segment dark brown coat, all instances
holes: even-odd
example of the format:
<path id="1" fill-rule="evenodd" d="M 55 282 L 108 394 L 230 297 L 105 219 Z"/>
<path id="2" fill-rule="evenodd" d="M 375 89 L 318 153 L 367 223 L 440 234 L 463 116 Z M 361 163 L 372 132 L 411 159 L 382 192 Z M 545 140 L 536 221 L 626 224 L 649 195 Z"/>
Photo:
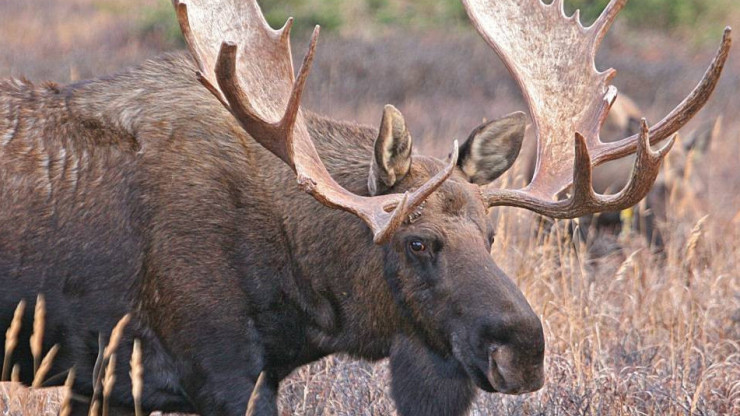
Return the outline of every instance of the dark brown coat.
<path id="1" fill-rule="evenodd" d="M 49 311 L 45 346 L 62 345 L 52 373 L 59 382 L 71 366 L 77 367 L 76 392 L 91 396 L 91 370 L 98 352 L 98 334 L 108 334 L 121 315 L 133 313 L 117 355 L 128 358 L 134 337 L 142 340 L 145 369 L 144 410 L 198 412 L 207 415 L 243 414 L 259 373 L 264 374 L 255 396 L 266 397 L 264 412 L 274 412 L 274 397 L 279 381 L 299 366 L 338 351 L 371 360 L 391 356 L 394 397 L 402 415 L 463 414 L 470 405 L 476 386 L 516 394 L 541 387 L 544 340 L 539 320 L 511 280 L 494 265 L 489 253 L 494 233 L 478 189 L 460 169 L 429 198 L 420 217 L 403 225 L 387 245 L 374 246 L 369 228 L 355 216 L 327 208 L 297 188 L 293 171 L 246 135 L 224 107 L 196 82 L 190 61 L 178 54 L 153 61 L 113 77 L 63 87 L 10 80 L 0 84 L 0 286 L 0 329 L 8 326 L 16 302 L 44 293 Z M 368 195 L 368 175 L 378 130 L 308 115 L 309 130 L 324 163 L 339 184 L 358 194 Z M 516 123 L 496 120 L 476 130 L 469 143 L 484 143 L 501 139 L 518 153 L 524 120 L 517 115 Z M 417 186 L 441 169 L 444 162 L 414 155 L 408 171 L 386 191 L 399 193 Z M 120 359 L 112 403 L 131 408 L 127 359 Z M 26 382 L 30 379 L 29 353 L 24 341 L 14 357 Z M 29 307 L 21 337 L 27 340 L 33 307 Z M 461 164 L 476 157 L 469 149 L 461 154 Z M 467 165 L 473 172 L 488 165 L 480 161 Z M 421 241 L 424 250 L 411 252 Z"/>

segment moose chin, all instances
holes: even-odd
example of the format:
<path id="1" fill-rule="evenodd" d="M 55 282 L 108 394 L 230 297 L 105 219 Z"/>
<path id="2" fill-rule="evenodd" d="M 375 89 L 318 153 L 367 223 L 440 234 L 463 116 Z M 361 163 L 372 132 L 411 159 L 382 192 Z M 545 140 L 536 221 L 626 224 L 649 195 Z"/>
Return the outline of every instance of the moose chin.
<path id="1" fill-rule="evenodd" d="M 318 41 L 318 27 L 296 75 L 290 50 L 290 21 L 280 31 L 268 27 L 256 0 L 174 0 L 174 5 L 190 54 L 167 55 L 106 78 L 62 86 L 10 79 L 0 84 L 0 329 L 10 325 L 16 303 L 45 295 L 47 314 L 44 350 L 60 346 L 50 374 L 63 375 L 75 368 L 73 414 L 84 414 L 102 392 L 92 378 L 101 368 L 98 356 L 116 322 L 124 315 L 131 316 L 114 350 L 118 357 L 130 357 L 134 345 L 141 345 L 144 393 L 139 400 L 130 392 L 128 359 L 119 359 L 114 371 L 117 382 L 106 398 L 113 409 L 229 415 L 276 415 L 279 383 L 296 368 L 336 352 L 370 360 L 390 357 L 392 395 L 400 415 L 465 415 L 479 390 L 511 394 L 531 393 L 544 385 L 545 338 L 540 320 L 516 285 L 495 263 L 490 253 L 496 232 L 488 211 L 495 206 L 516 206 L 556 219 L 630 208 L 647 194 L 672 143 L 655 151 L 650 146 L 670 137 L 705 104 L 720 75 L 730 47 L 729 29 L 709 70 L 690 96 L 652 129 L 642 120 L 638 135 L 607 144 L 598 135 L 617 90 L 608 84 L 615 73 L 595 71 L 594 58 L 597 48 L 625 1 L 613 0 L 589 29 L 563 13 L 561 0 L 546 4 L 538 0 L 464 0 L 471 22 L 506 64 L 524 92 L 538 135 L 538 156 L 531 184 L 523 189 L 501 189 L 491 183 L 511 166 L 519 154 L 528 116 L 521 111 L 481 124 L 444 160 L 417 154 L 403 115 L 391 105 L 384 107 L 379 129 L 333 120 L 301 108 L 301 99 Z M 614 196 L 592 192 L 592 166 L 636 152 L 634 167 L 624 190 Z M 3 360 L 20 366 L 20 380 L 32 381 L 33 357 L 25 343 Z M 32 306 L 22 318 L 21 338 L 29 336 Z M 568 188 L 568 198 L 554 198 Z"/>

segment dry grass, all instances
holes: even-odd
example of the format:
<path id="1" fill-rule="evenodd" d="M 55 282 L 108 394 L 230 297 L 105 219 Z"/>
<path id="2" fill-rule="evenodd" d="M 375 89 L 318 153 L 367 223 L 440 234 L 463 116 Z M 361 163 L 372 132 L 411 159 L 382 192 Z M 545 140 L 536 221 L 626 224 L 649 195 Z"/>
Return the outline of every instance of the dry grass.
<path id="1" fill-rule="evenodd" d="M 55 416 L 59 414 L 60 404 L 62 402 L 64 393 L 62 389 L 37 389 L 24 387 L 19 383 L 4 382 L 6 383 L 0 383 L 0 414 L 6 415 L 51 416 Z"/>
<path id="2" fill-rule="evenodd" d="M 512 209 L 498 210 L 498 237 L 492 254 L 503 269 L 514 278 L 544 322 L 547 340 L 547 385 L 538 393 L 522 396 L 481 395 L 474 405 L 474 415 L 740 415 L 740 178 L 737 169 L 740 151 L 740 99 L 736 95 L 740 80 L 740 60 L 736 52 L 719 88 L 699 121 L 725 114 L 725 132 L 712 148 L 706 164 L 693 166 L 705 179 L 705 189 L 697 195 L 675 197 L 667 223 L 661 226 L 667 244 L 664 253 L 656 257 L 638 235 L 623 242 L 621 250 L 599 260 L 591 260 L 581 244 L 568 241 L 564 225 L 538 238 L 537 222 L 530 213 Z M 380 40 L 323 39 L 309 86 L 308 106 L 318 112 L 374 124 L 379 121 L 382 105 L 389 101 L 404 111 L 420 150 L 443 156 L 453 138 L 463 138 L 482 119 L 522 108 L 522 101 L 503 68 L 471 32 L 450 37 L 444 34 L 391 35 Z M 102 74 L 153 55 L 168 46 L 132 38 L 131 25 L 120 19 L 98 16 L 86 21 L 84 32 L 54 19 L 103 13 L 89 0 L 60 2 L 42 1 L 44 12 L 15 0 L 0 5 L 0 17 L 28 24 L 22 32 L 15 25 L 0 25 L 3 47 L 0 53 L 0 74 L 68 81 L 73 68 L 82 77 Z M 615 83 L 644 107 L 652 121 L 679 102 L 703 72 L 708 55 L 684 50 L 684 44 L 653 35 L 631 34 L 616 26 L 617 35 L 608 39 L 600 60 L 621 70 Z M 281 384 L 280 405 L 284 414 L 308 415 L 391 414 L 394 408 L 388 393 L 389 375 L 385 362 L 371 364 L 334 356 L 300 369 Z M 39 390 L 24 390 L 11 383 L 0 385 L 0 414 L 10 397 L 44 406 L 62 402 L 61 389 L 45 395 Z M 505 180 L 508 184 L 521 182 L 517 167 Z M 41 28 L 51 28 L 64 35 L 50 40 Z M 28 410 L 25 414 L 44 414 L 42 410 Z"/>
<path id="3" fill-rule="evenodd" d="M 34 362 L 34 374 L 38 371 L 42 353 L 43 340 L 43 336 L 46 319 L 45 301 L 43 295 L 38 294 L 34 310 L 33 332 L 29 341 Z"/>
<path id="4" fill-rule="evenodd" d="M 39 389 L 40 386 L 49 370 L 59 348 L 55 344 L 37 366 L 35 353 L 34 356 L 34 374 L 33 387 L 27 387 L 18 382 L 18 365 L 14 366 L 9 382 L 5 374 L 0 379 L 0 414 L 7 415 L 28 415 L 49 416 L 58 414 L 71 385 L 66 384 L 67 388 Z M 14 318 L 6 334 L 5 351 L 6 362 L 9 362 L 12 352 L 21 340 L 18 336 L 20 329 L 22 317 L 26 302 L 21 300 L 15 310 Z M 45 324 L 45 317 L 43 297 L 39 296 L 35 309 L 34 318 L 34 332 L 30 340 L 32 349 L 37 348 L 43 337 L 43 328 Z M 6 363 L 2 364 L 7 368 Z"/>
<path id="5" fill-rule="evenodd" d="M 135 339 L 133 344 L 132 355 L 130 363 L 131 372 L 130 376 L 132 385 L 132 396 L 134 400 L 135 408 L 135 416 L 142 416 L 141 402 L 143 391 L 143 366 L 141 346 L 140 340 Z"/>

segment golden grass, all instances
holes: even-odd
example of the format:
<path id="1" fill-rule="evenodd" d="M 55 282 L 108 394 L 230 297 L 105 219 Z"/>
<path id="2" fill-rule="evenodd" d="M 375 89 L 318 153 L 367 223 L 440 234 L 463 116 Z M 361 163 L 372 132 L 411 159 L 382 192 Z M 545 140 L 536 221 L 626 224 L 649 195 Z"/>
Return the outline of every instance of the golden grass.
<path id="1" fill-rule="evenodd" d="M 0 411 L 5 415 L 51 416 L 55 416 L 59 414 L 60 406 L 64 393 L 62 389 L 38 389 L 26 387 L 19 383 L 8 382 L 4 382 L 0 384 Z"/>
<path id="2" fill-rule="evenodd" d="M 18 335 L 20 331 L 22 318 L 26 302 L 21 299 L 15 310 L 13 318 L 9 327 L 6 332 L 4 350 L 5 352 L 4 361 L 2 365 L 2 371 L 0 371 L 0 381 L 9 380 L 9 376 L 11 371 L 11 367 L 10 362 L 14 351 L 18 344 Z"/>
<path id="3" fill-rule="evenodd" d="M 103 357 L 107 360 L 114 354 L 119 345 L 123 332 L 123 331 L 130 321 L 130 314 L 126 314 L 121 318 L 113 329 L 107 346 L 105 347 Z"/>
<path id="4" fill-rule="evenodd" d="M 144 413 L 141 408 L 141 402 L 143 391 L 143 366 L 141 346 L 140 340 L 136 339 L 134 341 L 130 365 L 131 371 L 132 395 L 135 405 L 135 415 L 140 416 Z"/>
<path id="5" fill-rule="evenodd" d="M 33 332 L 30 339 L 30 346 L 34 361 L 34 375 L 38 371 L 39 365 L 41 359 L 43 342 L 43 336 L 45 324 L 46 309 L 45 308 L 45 301 L 43 295 L 38 294 L 34 310 L 34 317 Z"/>
<path id="6" fill-rule="evenodd" d="M 73 367 L 69 372 L 65 381 L 63 389 L 63 396 L 61 402 L 59 416 L 70 416 L 71 412 L 72 388 L 74 383 L 75 377 L 75 370 Z"/>
<path id="7" fill-rule="evenodd" d="M 75 377 L 75 368 L 69 370 L 63 388 L 42 388 L 45 379 L 60 348 L 59 345 L 54 345 L 43 358 L 35 370 L 31 388 L 18 383 L 18 365 L 14 366 L 11 382 L 0 382 L 0 413 L 16 415 L 68 415 L 71 411 L 72 388 Z M 109 400 L 115 381 L 116 350 L 119 346 L 123 331 L 130 320 L 130 315 L 126 314 L 120 319 L 111 332 L 108 344 L 100 353 L 95 367 L 101 369 L 96 384 L 94 397 L 98 397 L 98 389 L 102 388 L 103 403 L 96 399 L 91 402 L 88 414 L 92 416 L 102 415 L 108 416 Z M 5 352 L 6 364 L 10 362 L 10 357 L 18 342 L 18 334 L 26 301 L 21 301 L 18 305 L 11 325 L 6 334 Z M 36 343 L 40 355 L 40 341 L 43 337 L 45 314 L 45 303 L 42 295 L 38 296 L 34 316 L 34 331 L 31 337 L 32 351 Z M 138 339 L 132 357 L 132 366 L 136 375 L 132 376 L 134 383 L 134 393 L 138 392 L 137 403 L 140 402 L 142 391 L 142 378 L 141 351 Z M 139 408 L 137 415 L 143 414 Z"/>
<path id="8" fill-rule="evenodd" d="M 108 416 L 109 403 L 109 399 L 115 382 L 115 372 L 116 354 L 111 354 L 108 360 L 108 364 L 106 368 L 105 375 L 103 381 L 103 409 L 102 416 Z"/>
<path id="9" fill-rule="evenodd" d="M 59 345 L 54 345 L 44 357 L 40 365 L 35 373 L 34 378 L 32 383 L 32 387 L 38 388 L 42 386 L 43 382 L 51 368 L 54 359 L 59 350 Z"/>

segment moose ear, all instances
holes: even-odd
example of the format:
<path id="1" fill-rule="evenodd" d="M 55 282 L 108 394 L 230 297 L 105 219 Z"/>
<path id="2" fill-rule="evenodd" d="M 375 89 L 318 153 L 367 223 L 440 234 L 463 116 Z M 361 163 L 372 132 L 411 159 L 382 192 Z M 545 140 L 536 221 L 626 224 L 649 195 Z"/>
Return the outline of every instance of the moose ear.
<path id="1" fill-rule="evenodd" d="M 374 151 L 368 181 L 368 188 L 370 195 L 374 196 L 386 191 L 392 187 L 408 173 L 411 163 L 412 138 L 406 127 L 406 123 L 400 111 L 391 105 L 386 105 L 384 111 L 378 136 L 374 145 Z"/>
<path id="2" fill-rule="evenodd" d="M 483 185 L 490 183 L 511 167 L 519 154 L 524 136 L 526 125 L 526 115 L 522 112 L 516 112 L 496 120 L 484 123 L 475 129 L 461 148 L 458 165 L 472 183 Z"/>

